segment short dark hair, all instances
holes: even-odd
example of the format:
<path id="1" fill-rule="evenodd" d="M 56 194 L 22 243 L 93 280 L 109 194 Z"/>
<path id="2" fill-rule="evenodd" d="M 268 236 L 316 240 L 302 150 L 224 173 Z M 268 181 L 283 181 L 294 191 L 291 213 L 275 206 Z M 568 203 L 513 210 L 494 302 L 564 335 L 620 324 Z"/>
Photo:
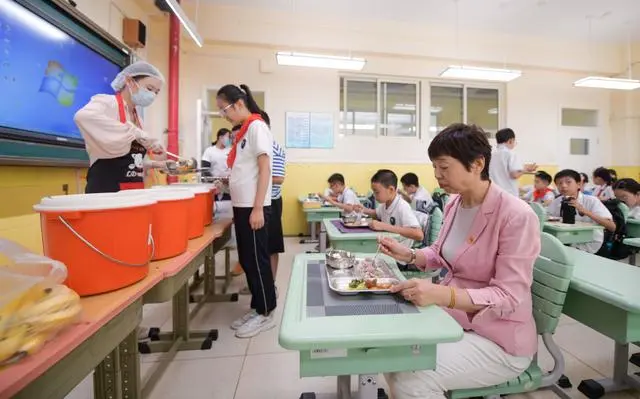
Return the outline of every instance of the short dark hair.
<path id="1" fill-rule="evenodd" d="M 397 188 L 398 184 L 398 180 L 397 176 L 393 171 L 386 169 L 380 169 L 375 173 L 371 179 L 371 183 L 377 183 L 381 185 L 386 188 L 392 187 Z"/>
<path id="2" fill-rule="evenodd" d="M 580 174 L 582 178 L 582 182 L 584 183 L 588 183 L 589 182 L 589 178 L 587 174 L 583 172 L 580 173 Z"/>
<path id="3" fill-rule="evenodd" d="M 607 185 L 611 185 L 613 178 L 609 169 L 603 167 L 599 167 L 594 170 L 593 175 L 594 177 L 598 177 L 604 180 L 606 184 Z"/>
<path id="4" fill-rule="evenodd" d="M 495 137 L 498 144 L 502 144 L 507 142 L 512 139 L 515 139 L 515 132 L 510 128 L 503 128 L 505 129 L 501 129 L 496 133 Z"/>
<path id="5" fill-rule="evenodd" d="M 483 158 L 485 162 L 484 168 L 481 173 L 481 180 L 489 180 L 489 166 L 491 159 L 491 153 L 492 149 L 482 128 L 475 125 L 469 125 L 461 123 L 455 123 L 450 125 L 435 136 L 428 148 L 428 153 L 429 157 L 432 161 L 441 156 L 451 156 L 463 164 L 469 172 L 474 161 Z"/>
<path id="6" fill-rule="evenodd" d="M 548 183 L 549 185 L 552 181 L 552 176 L 546 172 L 544 171 L 538 171 L 534 176 Z"/>
<path id="7" fill-rule="evenodd" d="M 232 132 L 228 129 L 226 128 L 222 128 L 218 130 L 216 140 L 211 144 L 216 145 L 218 141 L 220 138 L 227 134 L 229 134 Z"/>
<path id="8" fill-rule="evenodd" d="M 617 171 L 614 169 L 610 168 L 608 170 L 610 174 L 612 179 L 612 183 L 615 183 L 617 180 Z"/>
<path id="9" fill-rule="evenodd" d="M 580 183 L 581 181 L 581 175 L 577 171 L 569 169 L 564 169 L 557 173 L 554 177 L 554 181 L 555 183 L 558 179 L 568 177 L 573 179 L 577 182 L 575 183 Z"/>
<path id="10" fill-rule="evenodd" d="M 419 186 L 419 180 L 418 176 L 414 173 L 405 173 L 401 178 L 401 183 L 408 186 L 412 185 L 415 186 Z"/>
<path id="11" fill-rule="evenodd" d="M 329 184 L 338 183 L 345 185 L 345 180 L 343 175 L 339 173 L 334 173 L 328 178 L 328 182 Z"/>
<path id="12" fill-rule="evenodd" d="M 635 180 L 631 178 L 624 178 L 615 182 L 613 186 L 613 190 L 623 190 L 628 192 L 632 194 L 636 194 L 640 193 L 640 184 Z"/>

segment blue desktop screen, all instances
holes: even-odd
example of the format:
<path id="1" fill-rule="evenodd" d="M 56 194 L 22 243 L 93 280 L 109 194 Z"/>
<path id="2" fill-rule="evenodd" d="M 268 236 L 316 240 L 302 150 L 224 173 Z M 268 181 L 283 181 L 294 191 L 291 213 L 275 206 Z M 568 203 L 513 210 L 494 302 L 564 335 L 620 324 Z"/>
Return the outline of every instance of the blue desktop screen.
<path id="1" fill-rule="evenodd" d="M 73 120 L 74 114 L 88 102 L 93 95 L 100 93 L 113 93 L 110 83 L 122 67 L 110 61 L 53 25 L 11 0 L 0 0 L 0 127 L 46 135 L 55 140 L 65 139 L 82 140 L 80 132 Z"/>

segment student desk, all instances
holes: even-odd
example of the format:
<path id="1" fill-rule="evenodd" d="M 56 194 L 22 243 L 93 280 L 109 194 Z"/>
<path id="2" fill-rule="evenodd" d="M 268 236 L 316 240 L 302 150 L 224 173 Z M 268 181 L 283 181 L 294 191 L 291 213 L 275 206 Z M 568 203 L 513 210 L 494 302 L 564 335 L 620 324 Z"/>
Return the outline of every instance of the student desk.
<path id="1" fill-rule="evenodd" d="M 627 221 L 627 236 L 631 238 L 640 238 L 640 219 L 636 219 L 628 218 Z"/>
<path id="2" fill-rule="evenodd" d="M 636 264 L 636 258 L 638 250 L 640 250 L 640 238 L 628 238 L 624 239 L 623 243 L 628 246 L 633 247 L 631 254 L 629 257 L 629 264 L 635 266 Z"/>
<path id="3" fill-rule="evenodd" d="M 325 219 L 322 224 L 320 243 L 320 252 L 325 252 L 327 248 L 327 236 L 332 248 L 337 249 L 344 250 L 355 253 L 371 253 L 373 254 L 377 252 L 378 244 L 377 240 L 379 236 L 387 236 L 395 239 L 399 239 L 400 235 L 392 233 L 372 231 L 369 233 L 342 233 L 334 226 L 332 222 L 339 219 Z"/>
<path id="4" fill-rule="evenodd" d="M 319 208 L 302 208 L 307 222 L 310 226 L 310 233 L 311 237 L 310 240 L 302 240 L 301 243 L 308 243 L 306 244 L 318 243 L 318 236 L 316 228 L 316 223 L 320 222 L 321 223 L 326 219 L 331 219 L 338 218 L 342 215 L 342 211 L 339 208 L 331 206 L 323 206 Z M 301 208 L 308 196 L 302 195 L 298 197 Z M 359 196 L 358 198 L 361 203 L 367 200 L 367 197 Z"/>
<path id="5" fill-rule="evenodd" d="M 546 221 L 543 226 L 543 231 L 555 236 L 561 243 L 566 245 L 579 244 L 584 244 L 593 241 L 593 234 L 595 230 L 604 230 L 602 226 L 596 224 L 580 222 L 576 222 L 574 225 L 566 224 L 559 222 L 552 222 Z"/>
<path id="6" fill-rule="evenodd" d="M 350 375 L 359 375 L 359 399 L 377 399 L 377 374 L 385 372 L 434 369 L 436 362 L 436 348 L 438 343 L 455 342 L 462 338 L 463 332 L 458 323 L 439 307 L 433 306 L 422 308 L 413 307 L 397 297 L 386 295 L 371 295 L 342 297 L 328 290 L 324 270 L 324 254 L 299 254 L 294 261 L 279 334 L 279 342 L 282 347 L 300 352 L 300 377 L 327 376 L 338 376 L 338 399 L 350 398 Z M 371 312 L 380 300 L 402 303 L 402 306 L 410 306 L 411 312 L 392 313 L 383 309 Z M 350 308 L 352 313 L 347 312 L 340 316 L 327 316 L 331 302 L 346 300 L 333 309 Z M 404 279 L 396 267 L 395 272 L 399 279 Z"/>
<path id="7" fill-rule="evenodd" d="M 631 388 L 640 389 L 640 380 L 638 376 L 628 374 L 628 357 L 629 343 L 640 342 L 640 291 L 637 286 L 640 281 L 640 268 L 635 267 L 571 248 L 566 249 L 574 253 L 575 257 L 574 271 L 563 312 L 570 317 L 613 339 L 615 344 L 613 377 L 599 380 L 585 380 L 580 385 L 579 390 L 589 397 L 598 397 L 605 393 L 615 392 Z"/>
<path id="8" fill-rule="evenodd" d="M 215 296 L 213 253 L 227 241 L 230 234 L 231 220 L 224 220 L 207 227 L 203 237 L 190 241 L 187 252 L 177 257 L 151 264 L 146 278 L 135 284 L 113 292 L 82 298 L 83 312 L 81 322 L 66 329 L 37 353 L 24 359 L 18 363 L 0 370 L 0 399 L 54 399 L 63 398 L 94 369 L 94 398 L 99 399 L 138 399 L 149 392 L 177 350 L 199 349 L 216 338 L 212 336 L 212 332 L 194 333 L 189 331 L 188 321 L 196 310 L 189 315 L 188 281 L 205 259 L 205 294 L 200 302 L 228 298 Z M 140 380 L 137 328 L 141 320 L 143 303 L 151 303 L 162 299 L 173 301 L 174 333 L 160 335 L 156 351 L 169 351 L 168 355 L 158 366 L 143 390 Z"/>

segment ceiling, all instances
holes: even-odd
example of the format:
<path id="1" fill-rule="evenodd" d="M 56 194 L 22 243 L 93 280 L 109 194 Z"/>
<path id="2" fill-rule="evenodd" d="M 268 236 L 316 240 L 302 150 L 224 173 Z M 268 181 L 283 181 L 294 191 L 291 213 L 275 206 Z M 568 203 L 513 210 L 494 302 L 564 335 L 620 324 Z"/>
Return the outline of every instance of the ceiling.
<path id="1" fill-rule="evenodd" d="M 625 42 L 630 31 L 634 40 L 640 40 L 640 0 L 458 0 L 459 27 L 461 31 L 479 31 L 498 34 L 549 37 L 585 41 L 589 38 L 589 27 L 588 18 L 592 18 L 591 40 L 606 42 Z M 341 16 L 358 24 L 378 20 L 424 24 L 431 26 L 454 30 L 456 25 L 456 3 L 452 0 L 250 0 L 199 0 L 203 3 L 220 5 L 258 8 L 313 15 L 317 17 L 326 16 Z M 193 3 L 197 0 L 186 0 Z"/>

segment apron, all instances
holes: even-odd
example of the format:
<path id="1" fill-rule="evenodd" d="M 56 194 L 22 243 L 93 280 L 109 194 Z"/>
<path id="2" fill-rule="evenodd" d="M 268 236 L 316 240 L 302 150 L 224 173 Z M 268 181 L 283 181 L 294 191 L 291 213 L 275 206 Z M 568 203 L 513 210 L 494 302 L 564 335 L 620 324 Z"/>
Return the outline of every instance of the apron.
<path id="1" fill-rule="evenodd" d="M 139 142 L 133 140 L 129 154 L 120 157 L 108 159 L 99 159 L 91 166 L 87 174 L 87 180 L 86 193 L 98 193 L 117 192 L 122 190 L 137 189 L 144 189 L 143 159 L 147 151 Z M 121 123 L 127 123 L 124 101 L 118 92 L 116 99 L 118 103 L 119 119 Z M 139 128 L 141 124 L 136 112 L 134 110 L 135 121 Z"/>

